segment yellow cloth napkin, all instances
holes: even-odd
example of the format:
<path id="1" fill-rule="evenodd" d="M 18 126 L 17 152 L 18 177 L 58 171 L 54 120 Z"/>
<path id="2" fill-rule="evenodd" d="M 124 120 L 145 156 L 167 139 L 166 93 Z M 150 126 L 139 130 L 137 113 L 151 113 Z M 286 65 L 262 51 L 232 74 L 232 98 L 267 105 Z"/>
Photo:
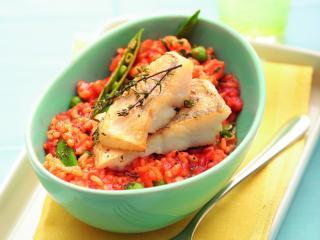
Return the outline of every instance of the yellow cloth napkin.
<path id="1" fill-rule="evenodd" d="M 203 221 L 195 235 L 195 239 L 209 239 L 230 240 L 267 239 L 272 222 L 294 170 L 302 153 L 304 145 L 303 139 L 289 148 L 261 171 L 250 177 L 219 202 Z M 242 166 L 252 159 L 267 143 L 275 132 L 291 117 L 308 112 L 308 105 L 311 82 L 312 68 L 307 66 L 300 66 L 267 62 L 264 62 L 264 68 L 267 81 L 267 91 L 266 108 L 261 126 L 250 151 Z M 41 240 L 58 240 L 115 239 L 167 239 L 173 236 L 185 226 L 190 218 L 160 230 L 142 234 L 118 234 L 102 231 L 89 226 L 75 219 L 67 213 L 48 196 L 44 204 L 41 218 L 37 229 L 34 238 Z"/>

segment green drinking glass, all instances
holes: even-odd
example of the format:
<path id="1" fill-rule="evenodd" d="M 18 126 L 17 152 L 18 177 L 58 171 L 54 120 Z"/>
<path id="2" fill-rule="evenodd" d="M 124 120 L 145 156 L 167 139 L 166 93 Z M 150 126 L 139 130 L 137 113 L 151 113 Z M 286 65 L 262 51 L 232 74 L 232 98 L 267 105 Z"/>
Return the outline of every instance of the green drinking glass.
<path id="1" fill-rule="evenodd" d="M 283 42 L 284 38 L 284 33 L 287 23 L 290 6 L 290 0 L 218 0 L 218 11 L 220 20 L 236 29 L 250 39 L 261 40 L 265 42 Z"/>

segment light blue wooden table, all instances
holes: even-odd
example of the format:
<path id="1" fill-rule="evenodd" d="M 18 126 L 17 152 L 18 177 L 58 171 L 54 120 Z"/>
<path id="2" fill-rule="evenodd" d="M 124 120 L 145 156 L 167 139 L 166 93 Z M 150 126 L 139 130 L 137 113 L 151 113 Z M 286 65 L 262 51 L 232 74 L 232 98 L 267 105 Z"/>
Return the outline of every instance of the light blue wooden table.
<path id="1" fill-rule="evenodd" d="M 185 12 L 191 13 L 196 9 L 202 9 L 202 14 L 209 17 L 216 18 L 217 14 L 215 2 L 211 1 L 173 0 L 169 1 L 125 0 L 118 0 L 108 1 L 104 0 L 86 1 L 71 0 L 67 1 L 61 0 L 50 1 L 36 0 L 1 0 L 0 5 L 0 99 L 2 103 L 0 126 L 0 183 L 6 177 L 6 173 L 11 167 L 24 145 L 24 129 L 32 104 L 53 76 L 67 64 L 71 56 L 71 44 L 75 33 L 90 32 L 102 25 L 109 19 L 121 15 L 133 14 L 135 15 L 156 12 Z M 320 239 L 320 141 L 319 141 L 296 196 L 279 234 L 277 239 Z M 320 51 L 320 33 L 319 29 L 320 17 L 320 0 L 301 1 L 293 0 L 286 35 L 286 44 Z"/>

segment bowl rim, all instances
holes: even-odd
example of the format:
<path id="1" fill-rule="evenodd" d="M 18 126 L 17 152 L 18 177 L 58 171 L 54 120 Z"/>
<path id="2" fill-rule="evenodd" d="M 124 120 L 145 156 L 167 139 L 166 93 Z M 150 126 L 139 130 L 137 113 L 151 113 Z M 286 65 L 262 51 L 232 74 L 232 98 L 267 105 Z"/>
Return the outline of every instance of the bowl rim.
<path id="1" fill-rule="evenodd" d="M 31 165 L 51 180 L 67 188 L 85 193 L 97 195 L 136 195 L 149 194 L 155 192 L 160 192 L 181 187 L 197 181 L 217 172 L 226 165 L 230 163 L 250 142 L 256 134 L 264 112 L 265 104 L 265 81 L 262 66 L 259 57 L 249 42 L 242 35 L 232 28 L 215 20 L 210 19 L 206 17 L 200 17 L 198 21 L 206 22 L 213 26 L 213 29 L 218 28 L 233 38 L 238 40 L 248 53 L 253 61 L 256 70 L 258 85 L 258 108 L 252 124 L 249 130 L 241 142 L 223 161 L 211 168 L 195 176 L 176 182 L 159 186 L 133 190 L 135 191 L 121 190 L 105 190 L 88 188 L 76 185 L 63 180 L 57 177 L 45 169 L 43 165 L 38 158 L 32 145 L 31 136 L 32 123 L 39 106 L 58 78 L 59 78 L 67 72 L 72 65 L 78 61 L 98 43 L 111 35 L 140 23 L 150 20 L 155 21 L 167 18 L 185 18 L 190 15 L 184 14 L 170 14 L 149 15 L 138 18 L 129 18 L 129 21 L 122 24 L 114 28 L 103 34 L 94 41 L 81 53 L 51 80 L 47 87 L 36 101 L 34 104 L 26 126 L 25 135 L 26 147 Z"/>

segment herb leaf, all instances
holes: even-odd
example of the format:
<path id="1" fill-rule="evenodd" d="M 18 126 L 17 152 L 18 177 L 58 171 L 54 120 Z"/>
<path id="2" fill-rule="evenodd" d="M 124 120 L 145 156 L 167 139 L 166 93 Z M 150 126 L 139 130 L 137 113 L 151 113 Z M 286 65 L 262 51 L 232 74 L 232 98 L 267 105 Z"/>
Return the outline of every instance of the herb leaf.
<path id="1" fill-rule="evenodd" d="M 193 107 L 195 105 L 195 101 L 192 99 L 188 99 L 184 100 L 184 107 L 189 108 Z"/>
<path id="2" fill-rule="evenodd" d="M 221 137 L 225 137 L 228 138 L 232 137 L 232 133 L 230 131 L 226 130 L 224 130 L 220 131 L 220 133 Z"/>
<path id="3" fill-rule="evenodd" d="M 140 189 L 144 188 L 144 185 L 138 182 L 133 182 L 129 183 L 126 187 L 127 190 Z"/>
<path id="4" fill-rule="evenodd" d="M 231 124 L 228 124 L 224 125 L 222 130 L 220 132 L 221 137 L 230 138 L 232 137 L 234 131 L 232 130 L 234 130 L 234 126 Z"/>
<path id="5" fill-rule="evenodd" d="M 78 165 L 77 159 L 75 154 L 72 148 L 67 145 L 65 141 L 61 139 L 57 144 L 56 150 L 56 154 L 57 156 L 65 166 L 74 166 Z"/>
<path id="6" fill-rule="evenodd" d="M 159 186 L 164 185 L 167 183 L 162 179 L 159 181 L 153 181 L 154 186 Z"/>

